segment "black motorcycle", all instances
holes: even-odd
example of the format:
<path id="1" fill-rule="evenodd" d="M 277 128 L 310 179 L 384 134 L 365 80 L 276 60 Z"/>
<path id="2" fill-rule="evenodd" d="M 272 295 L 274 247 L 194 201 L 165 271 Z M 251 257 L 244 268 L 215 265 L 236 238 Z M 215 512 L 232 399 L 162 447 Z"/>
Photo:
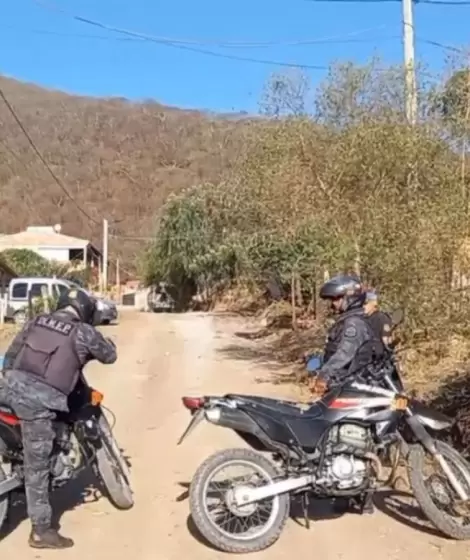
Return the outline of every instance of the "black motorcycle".
<path id="1" fill-rule="evenodd" d="M 220 397 L 183 397 L 183 403 L 193 416 L 179 443 L 204 419 L 213 424 L 234 430 L 250 448 L 225 449 L 210 456 L 196 471 L 190 487 L 190 511 L 195 524 L 202 535 L 217 549 L 233 553 L 249 553 L 267 548 L 278 539 L 289 516 L 292 495 L 297 495 L 303 499 L 306 520 L 309 497 L 353 499 L 362 504 L 384 485 L 383 470 L 390 457 L 397 456 L 406 463 L 411 489 L 424 514 L 442 533 L 454 539 L 465 540 L 470 538 L 470 466 L 456 450 L 436 438 L 439 432 L 452 428 L 453 421 L 440 413 L 429 409 L 405 394 L 403 385 L 393 349 L 389 349 L 379 364 L 373 364 L 329 391 L 321 399 L 307 405 L 257 396 L 230 394 Z M 251 476 L 225 475 L 219 483 L 214 479 L 224 470 L 237 467 L 251 470 Z M 429 462 L 434 472 L 427 478 L 424 472 Z"/>
<path id="2" fill-rule="evenodd" d="M 133 494 L 131 489 L 129 467 L 113 435 L 112 430 L 101 405 L 103 394 L 91 388 L 82 376 L 75 390 L 69 398 L 69 413 L 58 414 L 55 424 L 56 435 L 51 465 L 51 482 L 53 488 L 61 486 L 76 476 L 84 469 L 91 466 L 101 484 L 103 491 L 116 508 L 125 510 L 134 507 Z M 11 493 L 20 490 L 24 487 L 23 460 L 23 450 L 20 423 L 13 410 L 0 403 L 0 529 L 7 518 Z"/>

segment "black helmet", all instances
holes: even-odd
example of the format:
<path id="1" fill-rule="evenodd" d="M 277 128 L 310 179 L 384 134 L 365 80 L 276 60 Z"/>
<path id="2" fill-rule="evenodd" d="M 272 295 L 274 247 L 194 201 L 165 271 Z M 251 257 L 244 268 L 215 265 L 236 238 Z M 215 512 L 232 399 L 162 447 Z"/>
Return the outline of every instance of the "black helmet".
<path id="1" fill-rule="evenodd" d="M 57 304 L 57 310 L 62 310 L 68 307 L 72 307 L 77 313 L 81 321 L 85 323 L 92 324 L 96 324 L 96 314 L 97 310 L 96 305 L 96 300 L 83 289 L 73 287 L 60 295 Z"/>
<path id="2" fill-rule="evenodd" d="M 352 309 L 361 307 L 364 305 L 366 298 L 366 293 L 363 288 L 361 281 L 356 275 L 338 275 L 326 282 L 322 287 L 320 291 L 320 298 L 332 300 L 344 298 L 344 302 L 342 308 L 342 312 Z"/>

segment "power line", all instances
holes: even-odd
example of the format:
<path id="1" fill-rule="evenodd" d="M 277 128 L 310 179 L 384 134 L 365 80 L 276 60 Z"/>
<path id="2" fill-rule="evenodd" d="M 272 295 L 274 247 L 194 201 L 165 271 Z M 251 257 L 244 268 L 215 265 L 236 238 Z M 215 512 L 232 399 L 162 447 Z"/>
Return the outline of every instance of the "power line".
<path id="1" fill-rule="evenodd" d="M 465 49 L 442 43 L 434 40 L 418 37 L 415 39 L 420 43 L 428 44 L 439 48 L 460 54 L 462 54 L 467 53 Z"/>
<path id="2" fill-rule="evenodd" d="M 73 14 L 49 3 L 46 3 L 41 0 L 34 0 L 35 3 L 47 9 L 61 13 L 79 22 L 112 32 L 170 47 L 206 55 L 213 57 L 274 66 L 304 69 L 320 71 L 328 71 L 330 66 L 295 63 L 290 63 L 268 59 L 262 59 L 217 52 L 181 43 L 168 39 L 112 26 L 99 21 Z"/>
<path id="3" fill-rule="evenodd" d="M 154 37 L 163 42 L 185 45 L 202 46 L 209 46 L 223 48 L 251 49 L 275 47 L 276 46 L 308 46 L 328 44 L 353 43 L 375 42 L 379 40 L 400 38 L 398 34 L 386 37 L 368 38 L 359 39 L 355 37 L 369 32 L 383 30 L 394 26 L 382 25 L 341 34 L 316 39 L 294 40 L 278 40 L 253 42 L 243 41 L 226 41 L 202 39 L 197 40 L 163 37 Z M 77 38 L 118 42 L 147 43 L 146 39 L 131 37 L 121 37 L 87 34 L 63 33 L 51 30 L 39 29 L 29 29 L 17 27 L 9 25 L 1 25 L 1 27 L 17 31 L 23 31 L 29 34 L 63 37 L 64 38 Z"/>
<path id="4" fill-rule="evenodd" d="M 69 199 L 73 202 L 77 209 L 89 220 L 95 224 L 100 223 L 92 217 L 87 211 L 82 208 L 53 171 L 36 146 L 34 142 L 18 116 L 12 105 L 10 103 L 2 89 L 0 87 L 0 98 L 2 99 L 10 113 L 26 138 L 31 147 L 39 159 L 43 164 L 55 182 Z"/>

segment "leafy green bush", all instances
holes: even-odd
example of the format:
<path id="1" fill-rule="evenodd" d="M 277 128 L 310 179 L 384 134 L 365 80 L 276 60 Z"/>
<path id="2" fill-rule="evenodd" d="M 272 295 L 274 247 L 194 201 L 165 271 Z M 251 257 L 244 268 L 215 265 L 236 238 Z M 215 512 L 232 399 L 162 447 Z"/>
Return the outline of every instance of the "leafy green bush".
<path id="1" fill-rule="evenodd" d="M 62 265 L 58 263 L 54 263 L 46 259 L 33 251 L 26 249 L 9 249 L 2 252 L 4 259 L 19 276 L 47 276 L 60 275 L 62 269 L 66 270 L 67 266 Z"/>
<path id="2" fill-rule="evenodd" d="M 50 261 L 33 251 L 26 249 L 9 249 L 2 252 L 1 254 L 5 261 L 19 276 L 30 277 L 52 277 L 54 276 L 75 281 L 83 285 L 88 285 L 92 277 L 92 272 L 90 268 L 82 268 L 80 262 L 77 267 L 75 262 L 61 263 L 63 262 Z"/>

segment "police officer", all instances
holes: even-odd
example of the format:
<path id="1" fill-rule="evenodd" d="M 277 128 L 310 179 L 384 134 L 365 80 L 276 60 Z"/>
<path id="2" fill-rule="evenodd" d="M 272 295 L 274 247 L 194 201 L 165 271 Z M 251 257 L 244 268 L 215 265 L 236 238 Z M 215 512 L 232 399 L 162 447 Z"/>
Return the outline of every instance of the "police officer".
<path id="1" fill-rule="evenodd" d="M 370 326 L 364 308 L 366 293 L 363 289 L 360 279 L 352 275 L 338 275 L 323 285 L 320 291 L 320 297 L 330 302 L 332 310 L 337 317 L 335 322 L 329 331 L 324 354 L 324 363 L 313 383 L 312 390 L 319 395 L 323 394 L 331 383 L 339 382 L 347 376 L 359 371 L 375 357 L 379 357 L 383 350 L 383 343 Z M 362 513 L 373 513 L 372 491 L 368 491 L 358 500 L 354 500 L 355 505 L 359 505 Z M 349 501 L 345 504 L 339 501 L 337 505 L 342 510 L 349 507 Z"/>
<path id="2" fill-rule="evenodd" d="M 324 363 L 315 381 L 314 389 L 321 393 L 331 381 L 340 379 L 370 362 L 373 354 L 381 352 L 383 347 L 369 324 L 364 309 L 366 294 L 362 287 L 360 279 L 352 275 L 338 275 L 324 284 L 320 291 L 320 297 L 330 302 L 332 310 L 337 317 L 335 322 L 329 331 L 324 354 Z"/>
<path id="3" fill-rule="evenodd" d="M 374 290 L 369 290 L 366 295 L 366 301 L 364 306 L 365 312 L 368 317 L 369 323 L 377 336 L 381 338 L 385 346 L 389 346 L 391 342 L 392 321 L 390 315 L 380 310 L 378 302 L 378 293 Z"/>
<path id="4" fill-rule="evenodd" d="M 93 359 L 109 365 L 116 361 L 117 355 L 114 343 L 102 335 L 92 324 L 97 324 L 98 313 L 95 299 L 82 289 L 72 289 L 60 295 L 56 312 L 41 315 L 29 321 L 12 342 L 4 357 L 4 401 L 13 408 L 21 421 L 24 452 L 24 468 L 27 509 L 32 526 L 28 545 L 34 548 L 60 549 L 73 547 L 73 541 L 60 535 L 52 526 L 52 514 L 49 495 L 50 463 L 55 434 L 53 424 L 57 411 L 68 411 L 67 398 L 74 388 L 86 363 Z"/>
<path id="5" fill-rule="evenodd" d="M 337 317 L 335 322 L 328 333 L 323 359 L 323 365 L 317 377 L 316 387 L 327 386 L 329 381 L 341 378 L 352 373 L 352 368 L 356 370 L 370 362 L 373 353 L 381 350 L 382 345 L 377 344 L 377 337 L 369 324 L 364 308 L 366 294 L 362 287 L 360 279 L 355 276 L 342 274 L 333 278 L 324 284 L 320 291 L 320 297 L 330 302 L 332 310 Z"/>

